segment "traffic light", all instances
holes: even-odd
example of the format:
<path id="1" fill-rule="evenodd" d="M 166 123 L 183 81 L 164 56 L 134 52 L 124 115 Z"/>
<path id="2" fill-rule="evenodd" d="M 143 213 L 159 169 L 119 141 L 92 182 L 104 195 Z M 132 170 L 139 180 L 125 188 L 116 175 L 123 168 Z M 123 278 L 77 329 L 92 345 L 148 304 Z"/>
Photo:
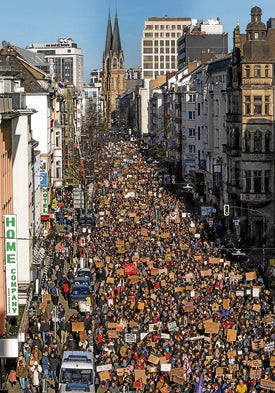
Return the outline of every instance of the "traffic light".
<path id="1" fill-rule="evenodd" d="M 229 204 L 225 204 L 224 207 L 224 216 L 229 216 L 230 212 L 230 208 Z"/>

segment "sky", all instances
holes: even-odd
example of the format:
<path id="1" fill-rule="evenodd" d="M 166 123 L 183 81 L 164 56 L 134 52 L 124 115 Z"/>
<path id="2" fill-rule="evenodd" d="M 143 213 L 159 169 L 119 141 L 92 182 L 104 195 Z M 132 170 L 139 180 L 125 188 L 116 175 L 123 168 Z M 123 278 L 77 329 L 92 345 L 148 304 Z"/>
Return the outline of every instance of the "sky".
<path id="1" fill-rule="evenodd" d="M 1 6 L 0 43 L 5 40 L 13 44 L 24 48 L 31 43 L 56 43 L 58 38 L 72 38 L 82 50 L 84 57 L 84 82 L 88 83 L 90 70 L 102 66 L 102 58 L 105 42 L 108 15 L 109 11 L 113 22 L 116 10 L 118 16 L 122 48 L 124 52 L 126 68 L 140 65 L 141 40 L 144 23 L 151 16 L 162 17 L 166 15 L 170 17 L 188 17 L 195 19 L 220 18 L 224 31 L 229 33 L 228 46 L 231 51 L 233 30 L 238 23 L 242 34 L 245 33 L 246 26 L 250 21 L 250 11 L 252 7 L 259 6 L 262 10 L 262 20 L 265 24 L 270 17 L 275 17 L 275 0 L 232 0 L 228 1 L 220 0 L 106 0 L 49 0 L 42 2 L 35 0 L 27 0 L 27 2 L 16 0 L 11 3 L 5 0 Z"/>

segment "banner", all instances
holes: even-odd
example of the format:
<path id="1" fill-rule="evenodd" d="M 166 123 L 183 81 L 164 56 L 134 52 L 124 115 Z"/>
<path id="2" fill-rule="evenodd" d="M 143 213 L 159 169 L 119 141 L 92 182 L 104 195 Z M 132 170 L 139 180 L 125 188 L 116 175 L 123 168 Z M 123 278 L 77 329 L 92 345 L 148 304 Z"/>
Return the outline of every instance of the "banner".
<path id="1" fill-rule="evenodd" d="M 17 275 L 17 226 L 16 215 L 4 215 L 5 231 L 5 252 L 6 274 L 6 312 L 7 316 L 18 316 L 19 314 L 18 284 Z"/>
<path id="2" fill-rule="evenodd" d="M 135 263 L 132 263 L 128 264 L 124 264 L 124 271 L 126 275 L 135 275 L 137 270 L 136 265 Z"/>

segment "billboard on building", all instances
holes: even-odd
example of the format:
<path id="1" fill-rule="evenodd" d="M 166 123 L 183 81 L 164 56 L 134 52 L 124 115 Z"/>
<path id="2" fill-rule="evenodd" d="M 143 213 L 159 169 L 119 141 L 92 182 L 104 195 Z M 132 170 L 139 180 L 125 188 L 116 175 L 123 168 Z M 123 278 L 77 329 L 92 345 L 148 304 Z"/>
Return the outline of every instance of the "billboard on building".
<path id="1" fill-rule="evenodd" d="M 6 312 L 7 316 L 18 316 L 19 312 L 18 290 L 17 269 L 17 228 L 16 215 L 4 215 L 5 241 L 5 250 L 6 272 Z"/>

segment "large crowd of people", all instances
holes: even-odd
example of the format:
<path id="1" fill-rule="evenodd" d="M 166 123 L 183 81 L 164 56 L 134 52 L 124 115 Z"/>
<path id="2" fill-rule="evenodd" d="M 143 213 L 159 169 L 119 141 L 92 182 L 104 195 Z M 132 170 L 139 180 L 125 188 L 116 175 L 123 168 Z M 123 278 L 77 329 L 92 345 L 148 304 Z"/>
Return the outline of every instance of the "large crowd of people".
<path id="1" fill-rule="evenodd" d="M 94 168 L 93 194 L 90 201 L 91 214 L 95 219 L 95 225 L 76 224 L 71 193 L 68 189 L 63 189 L 60 197 L 64 204 L 62 222 L 66 227 L 66 234 L 60 238 L 53 231 L 47 244 L 47 252 L 52 255 L 52 265 L 41 279 L 39 312 L 30 317 L 28 336 L 19 354 L 17 367 L 8 378 L 6 385 L 10 392 L 16 386 L 27 393 L 32 389 L 39 391 L 43 375 L 52 387 L 57 386 L 57 378 L 63 351 L 79 349 L 89 351 L 93 347 L 96 369 L 96 393 L 143 392 L 172 393 L 181 392 L 232 393 L 261 392 L 275 389 L 274 319 L 272 299 L 256 266 L 228 259 L 218 246 L 207 237 L 204 221 L 187 210 L 183 200 L 179 200 L 164 187 L 155 169 L 148 165 L 133 141 L 106 144 L 95 157 Z M 70 299 L 70 288 L 79 267 L 88 267 L 92 273 L 93 285 L 89 311 L 71 310 L 68 316 L 65 310 Z M 84 331 L 78 332 L 71 330 L 74 321 L 83 322 Z"/>

